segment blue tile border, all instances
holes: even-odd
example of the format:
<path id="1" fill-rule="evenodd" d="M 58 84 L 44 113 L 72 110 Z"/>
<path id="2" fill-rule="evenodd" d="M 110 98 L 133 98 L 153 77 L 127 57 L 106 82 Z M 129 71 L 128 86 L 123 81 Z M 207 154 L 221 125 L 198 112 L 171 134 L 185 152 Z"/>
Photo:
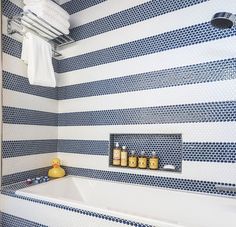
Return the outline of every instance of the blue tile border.
<path id="1" fill-rule="evenodd" d="M 27 78 L 20 76 L 4 71 L 3 72 L 3 88 L 10 90 L 28 94 L 46 98 L 54 99 L 57 100 L 57 88 L 53 88 L 40 86 L 32 85 L 29 84 L 28 78 Z"/>
<path id="2" fill-rule="evenodd" d="M 232 101 L 226 102 L 216 102 L 206 103 L 188 104 L 169 106 L 150 107 L 126 109 L 110 110 L 92 111 L 84 112 L 62 113 L 58 115 L 58 126 L 70 126 L 113 125 L 122 125 L 145 124 L 155 124 L 178 123 L 208 122 L 227 122 L 236 120 L 235 107 L 236 109 L 236 102 Z"/>
<path id="3" fill-rule="evenodd" d="M 41 168 L 27 171 L 15 173 L 14 174 L 6 175 L 2 176 L 2 186 L 7 186 L 5 185 L 13 184 L 19 182 L 25 181 L 26 179 L 31 178 L 42 176 L 46 176 L 48 172 L 48 170 L 52 167 L 43 167 L 45 168 Z"/>
<path id="4" fill-rule="evenodd" d="M 155 1 L 150 1 L 116 13 L 97 20 L 91 22 L 72 29 L 71 30 L 71 35 L 75 40 L 79 40 L 88 38 L 97 35 L 130 25 L 136 23 L 159 16 L 163 14 L 191 6 L 201 3 L 206 2 L 206 0 L 187 0 L 179 1 L 173 0 L 169 0 L 167 5 L 165 0 L 158 0 L 160 1 L 153 0 Z"/>
<path id="5" fill-rule="evenodd" d="M 58 125 L 58 120 L 57 116 L 59 116 L 55 113 L 46 112 L 33 110 L 17 108 L 4 106 L 3 109 L 3 123 L 12 124 L 16 124 L 35 125 L 56 126 Z"/>
<path id="6" fill-rule="evenodd" d="M 183 160 L 186 161 L 190 161 L 209 162 L 230 163 L 236 163 L 236 143 L 222 143 L 224 142 L 218 143 L 211 143 L 213 142 L 204 143 L 200 142 L 196 143 L 184 142 L 183 145 Z"/>
<path id="7" fill-rule="evenodd" d="M 59 142 L 55 139 L 56 140 L 29 140 L 9 141 L 3 141 L 2 144 L 2 158 L 7 158 L 23 156 L 30 155 L 41 154 L 57 152 L 57 142 Z"/>
<path id="8" fill-rule="evenodd" d="M 76 0 L 72 0 L 70 1 L 65 3 L 60 6 L 70 14 L 73 14 L 88 8 L 96 5 L 101 3 L 105 1 L 106 0 L 79 0 L 81 1 Z"/>
<path id="9" fill-rule="evenodd" d="M 232 59 L 227 59 L 204 63 L 168 69 L 137 74 L 116 78 L 108 79 L 85 83 L 66 86 L 58 87 L 58 99 L 60 100 L 77 98 L 121 93 L 128 92 L 145 90 L 176 86 L 211 82 L 218 81 L 236 79 L 236 59 L 234 58 Z"/>
<path id="10" fill-rule="evenodd" d="M 1 212 L 2 221 L 1 226 L 4 227 L 46 227 L 48 226 L 44 225 L 25 219 L 5 213 Z"/>
<path id="11" fill-rule="evenodd" d="M 138 40 L 127 43 L 114 46 L 108 48 L 87 53 L 80 55 L 60 60 L 59 72 L 62 73 L 100 65 L 138 57 L 155 53 L 166 51 L 172 49 L 183 47 L 224 38 L 232 36 L 235 36 L 236 28 L 228 29 L 227 31 L 214 28 L 209 22 L 205 23 L 194 25 L 180 29 L 168 32 Z"/>

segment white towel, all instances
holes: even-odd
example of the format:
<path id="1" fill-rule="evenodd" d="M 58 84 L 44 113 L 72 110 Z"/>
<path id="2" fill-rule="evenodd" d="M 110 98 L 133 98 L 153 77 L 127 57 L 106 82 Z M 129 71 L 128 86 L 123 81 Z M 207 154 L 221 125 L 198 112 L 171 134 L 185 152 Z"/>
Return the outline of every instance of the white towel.
<path id="1" fill-rule="evenodd" d="M 27 69 L 29 82 L 32 85 L 38 85 L 48 87 L 55 87 L 56 85 L 55 75 L 54 73 L 52 61 L 52 48 L 50 44 L 41 38 L 34 34 L 30 32 L 27 32 L 24 38 L 23 42 L 21 59 L 27 64 L 28 64 L 28 71 Z"/>
<path id="2" fill-rule="evenodd" d="M 46 21 L 51 25 L 58 29 L 59 30 L 63 33 L 65 34 L 69 34 L 69 27 L 70 25 L 68 21 L 64 21 L 58 17 L 57 16 L 55 12 L 53 13 L 52 11 L 50 14 L 48 10 L 41 10 L 41 8 L 34 7 L 28 6 L 26 6 L 22 9 L 26 12 L 28 12 L 30 11 L 34 13 L 38 16 Z M 56 15 L 53 15 L 54 14 Z"/>
<path id="3" fill-rule="evenodd" d="M 24 4 L 27 5 L 33 5 L 37 4 L 37 5 L 41 4 L 40 5 L 47 8 L 48 10 L 57 12 L 58 14 L 66 20 L 69 20 L 70 16 L 64 9 L 54 2 L 50 0 L 24 0 Z"/>

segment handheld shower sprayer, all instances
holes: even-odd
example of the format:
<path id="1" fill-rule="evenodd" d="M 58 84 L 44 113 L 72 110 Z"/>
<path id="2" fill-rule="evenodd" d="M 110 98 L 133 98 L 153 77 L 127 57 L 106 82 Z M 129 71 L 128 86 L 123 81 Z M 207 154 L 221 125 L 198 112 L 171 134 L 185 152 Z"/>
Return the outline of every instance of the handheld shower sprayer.
<path id="1" fill-rule="evenodd" d="M 236 24 L 236 14 L 234 14 L 226 12 L 219 12 L 215 14 L 211 20 L 211 25 L 217 28 L 221 29 L 225 29 L 234 27 Z"/>

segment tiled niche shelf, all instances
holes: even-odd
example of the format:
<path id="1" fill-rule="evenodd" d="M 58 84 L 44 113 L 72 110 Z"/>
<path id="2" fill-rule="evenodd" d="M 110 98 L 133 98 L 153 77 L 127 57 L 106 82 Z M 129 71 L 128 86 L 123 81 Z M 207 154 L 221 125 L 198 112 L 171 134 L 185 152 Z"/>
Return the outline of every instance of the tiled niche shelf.
<path id="1" fill-rule="evenodd" d="M 138 157 L 141 153 L 141 151 L 145 151 L 146 156 L 151 157 L 153 151 L 156 152 L 159 159 L 159 170 L 149 170 L 152 171 L 156 171 L 160 170 L 165 171 L 167 170 L 163 170 L 164 165 L 174 165 L 176 169 L 172 172 L 181 172 L 182 166 L 182 134 L 110 134 L 109 158 L 109 166 L 112 167 L 119 168 L 112 165 L 113 153 L 114 143 L 119 141 L 120 146 L 126 146 L 128 150 L 129 155 L 131 154 L 131 150 L 135 150 Z M 127 168 L 129 167 L 118 167 L 120 168 Z M 134 170 L 136 169 L 130 168 Z"/>

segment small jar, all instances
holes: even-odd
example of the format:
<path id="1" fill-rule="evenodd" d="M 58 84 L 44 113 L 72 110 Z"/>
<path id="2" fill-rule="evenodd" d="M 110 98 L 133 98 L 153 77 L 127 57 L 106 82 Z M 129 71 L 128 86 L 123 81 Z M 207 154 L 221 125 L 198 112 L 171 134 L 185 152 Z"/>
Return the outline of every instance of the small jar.
<path id="1" fill-rule="evenodd" d="M 131 152 L 131 156 L 129 156 L 129 167 L 132 168 L 136 168 L 137 166 L 137 155 L 136 157 L 135 152 L 133 149 Z"/>
<path id="2" fill-rule="evenodd" d="M 138 168 L 142 169 L 146 169 L 147 167 L 147 157 L 145 155 L 145 151 L 143 151 L 142 150 L 141 155 L 138 159 Z"/>
<path id="3" fill-rule="evenodd" d="M 150 157 L 149 162 L 149 169 L 153 170 L 157 170 L 158 168 L 158 157 L 156 156 L 156 152 L 152 152 L 152 157 Z"/>

